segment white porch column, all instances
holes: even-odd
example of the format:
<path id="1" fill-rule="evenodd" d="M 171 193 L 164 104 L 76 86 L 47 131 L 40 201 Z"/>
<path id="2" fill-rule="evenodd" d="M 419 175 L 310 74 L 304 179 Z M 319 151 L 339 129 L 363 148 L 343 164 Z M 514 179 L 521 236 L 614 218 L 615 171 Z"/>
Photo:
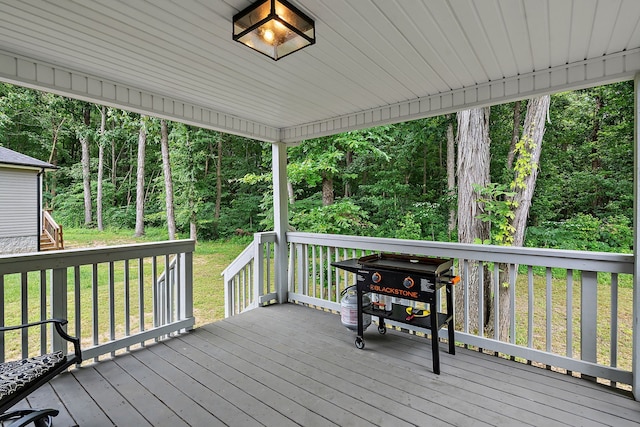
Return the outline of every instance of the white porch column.
<path id="1" fill-rule="evenodd" d="M 634 182 L 634 265 L 633 312 L 632 323 L 633 333 L 632 356 L 632 373 L 633 377 L 632 381 L 633 393 L 636 400 L 640 400 L 640 256 L 639 252 L 640 248 L 640 203 L 638 199 L 640 196 L 640 145 L 639 141 L 640 135 L 640 72 L 634 77 Z"/>
<path id="2" fill-rule="evenodd" d="M 287 265 L 288 267 L 288 247 L 286 237 L 286 233 L 288 229 L 288 205 L 287 182 L 287 157 L 286 144 L 280 142 L 272 143 L 272 163 L 273 185 L 274 221 L 274 230 L 276 234 L 276 241 L 274 259 L 274 269 L 276 289 L 278 303 L 286 303 L 288 299 Z"/>

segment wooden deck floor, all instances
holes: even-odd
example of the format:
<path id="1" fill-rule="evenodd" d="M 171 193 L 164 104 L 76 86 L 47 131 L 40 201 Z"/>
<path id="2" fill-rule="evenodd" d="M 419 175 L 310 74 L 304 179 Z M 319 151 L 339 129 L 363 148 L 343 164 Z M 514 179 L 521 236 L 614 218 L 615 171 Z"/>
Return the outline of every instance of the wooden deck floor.
<path id="1" fill-rule="evenodd" d="M 359 350 L 354 347 L 354 334 L 342 326 L 337 315 L 291 304 L 262 308 L 199 328 L 191 332 L 106 361 L 73 370 L 61 376 L 29 397 L 28 405 L 61 408 L 54 426 L 107 426 L 270 426 L 422 426 L 453 425 L 617 426 L 640 425 L 640 402 L 587 381 L 462 349 L 453 357 L 441 347 L 441 376 L 432 374 L 430 343 L 423 338 L 392 331 L 381 337 L 373 326 L 365 333 L 366 349 Z"/>

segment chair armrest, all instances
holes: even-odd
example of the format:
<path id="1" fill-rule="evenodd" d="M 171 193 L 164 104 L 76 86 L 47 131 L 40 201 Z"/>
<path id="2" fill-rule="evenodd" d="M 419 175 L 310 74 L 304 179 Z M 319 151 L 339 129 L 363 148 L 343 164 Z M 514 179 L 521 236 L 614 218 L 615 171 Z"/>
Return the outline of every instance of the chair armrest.
<path id="1" fill-rule="evenodd" d="M 63 319 L 51 318 L 53 319 L 48 319 L 40 321 L 30 323 L 26 324 L 10 326 L 0 326 L 0 332 L 8 331 L 12 330 L 23 329 L 30 327 L 37 326 L 48 323 L 54 323 L 64 325 L 68 323 L 67 319 Z"/>
<path id="2" fill-rule="evenodd" d="M 65 340 L 72 343 L 74 347 L 74 354 L 77 359 L 76 363 L 80 363 L 82 361 L 80 345 L 79 338 L 70 336 L 63 328 L 69 321 L 65 319 L 53 318 L 21 325 L 8 326 L 4 326 L 0 327 L 0 333 L 13 330 L 25 329 L 31 327 L 37 326 L 49 323 L 53 323 L 58 334 Z"/>

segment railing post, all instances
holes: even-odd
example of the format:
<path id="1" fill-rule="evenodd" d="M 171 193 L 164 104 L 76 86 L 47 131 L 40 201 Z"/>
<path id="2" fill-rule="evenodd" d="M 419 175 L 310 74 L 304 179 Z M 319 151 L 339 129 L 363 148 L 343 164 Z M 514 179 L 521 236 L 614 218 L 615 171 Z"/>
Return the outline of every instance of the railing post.
<path id="1" fill-rule="evenodd" d="M 56 268 L 51 270 L 51 314 L 53 318 L 68 319 L 67 298 L 67 268 Z M 52 330 L 52 347 L 53 351 L 60 351 L 67 352 L 67 342 Z M 64 329 L 66 330 L 66 325 Z"/>
<path id="2" fill-rule="evenodd" d="M 262 236 L 259 232 L 254 235 L 254 263 L 253 276 L 254 284 L 253 306 L 260 306 L 260 298 L 264 293 L 264 245 L 262 241 Z"/>
<path id="3" fill-rule="evenodd" d="M 277 299 L 279 303 L 283 303 L 287 301 L 288 297 L 287 270 L 288 258 L 288 248 L 286 235 L 288 227 L 288 204 L 287 181 L 287 149 L 286 144 L 280 142 L 272 143 L 272 166 L 273 186 L 274 220 L 274 230 L 276 234 L 276 242 L 274 254 L 274 271 Z"/>
<path id="4" fill-rule="evenodd" d="M 179 273 L 180 277 L 179 279 L 180 305 L 179 309 L 180 315 L 178 320 L 184 320 L 193 317 L 193 252 L 186 252 L 179 255 Z"/>

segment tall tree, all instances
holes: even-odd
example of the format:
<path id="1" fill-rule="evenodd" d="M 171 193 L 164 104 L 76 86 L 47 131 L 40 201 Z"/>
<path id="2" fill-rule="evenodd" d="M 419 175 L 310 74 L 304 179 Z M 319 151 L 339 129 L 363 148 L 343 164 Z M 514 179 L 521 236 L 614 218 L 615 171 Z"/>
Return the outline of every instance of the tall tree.
<path id="1" fill-rule="evenodd" d="M 90 158 L 89 135 L 91 111 L 91 104 L 83 102 L 82 107 L 83 127 L 81 128 L 79 137 L 82 149 L 82 158 L 81 162 L 82 166 L 83 193 L 84 197 L 84 226 L 90 226 L 92 222 L 92 200 L 91 193 L 90 170 Z"/>
<path id="2" fill-rule="evenodd" d="M 453 120 L 448 120 L 446 135 L 447 141 L 447 158 L 446 162 L 447 166 L 447 190 L 449 195 L 453 195 L 456 187 L 455 172 L 455 142 L 453 126 Z M 457 225 L 456 215 L 457 212 L 452 205 L 449 211 L 448 229 L 449 237 L 450 238 Z"/>
<path id="3" fill-rule="evenodd" d="M 101 119 L 98 140 L 98 160 L 97 183 L 96 208 L 96 213 L 97 227 L 99 231 L 103 231 L 104 227 L 103 222 L 103 184 L 104 162 L 104 149 L 105 143 L 106 121 L 106 107 L 102 106 L 100 109 Z"/>
<path id="4" fill-rule="evenodd" d="M 489 238 L 489 227 L 487 223 L 481 220 L 479 216 L 483 211 L 480 195 L 476 190 L 477 186 L 486 186 L 489 182 L 489 124 L 490 108 L 479 108 L 457 112 L 458 130 L 458 163 L 457 167 L 458 185 L 458 240 L 462 243 L 474 243 L 478 241 L 482 242 Z M 468 312 L 469 316 L 466 320 L 472 333 L 483 329 L 488 319 L 490 288 L 484 275 L 485 280 L 480 284 L 480 264 L 472 259 L 469 263 L 468 288 Z M 463 322 L 464 306 L 464 296 L 460 291 L 456 296 L 456 308 L 459 320 Z M 480 286 L 484 290 L 482 301 L 480 301 Z"/>
<path id="5" fill-rule="evenodd" d="M 214 217 L 217 222 L 220 218 L 222 197 L 222 166 L 223 144 L 223 138 L 224 137 L 220 136 L 217 141 L 216 171 L 216 191 L 215 208 Z"/>
<path id="6" fill-rule="evenodd" d="M 512 224 L 514 231 L 513 246 L 524 246 L 524 241 L 527 221 L 539 170 L 539 162 L 542 149 L 542 143 L 545 130 L 545 122 L 548 117 L 551 96 L 547 95 L 529 100 L 522 135 L 516 147 L 515 153 L 514 176 L 512 188 L 515 193 L 512 200 L 515 208 Z"/>
<path id="7" fill-rule="evenodd" d="M 147 120 L 146 116 L 141 116 L 138 138 L 137 172 L 136 189 L 136 209 L 135 236 L 140 237 L 144 235 L 145 182 L 145 155 L 147 134 L 146 121 Z"/>
<path id="8" fill-rule="evenodd" d="M 169 150 L 169 137 L 168 126 L 166 120 L 162 119 L 160 123 L 161 125 L 161 146 L 163 170 L 165 186 L 165 194 L 166 212 L 169 240 L 175 240 L 176 236 L 176 226 L 174 208 L 174 198 L 172 177 Z"/>

